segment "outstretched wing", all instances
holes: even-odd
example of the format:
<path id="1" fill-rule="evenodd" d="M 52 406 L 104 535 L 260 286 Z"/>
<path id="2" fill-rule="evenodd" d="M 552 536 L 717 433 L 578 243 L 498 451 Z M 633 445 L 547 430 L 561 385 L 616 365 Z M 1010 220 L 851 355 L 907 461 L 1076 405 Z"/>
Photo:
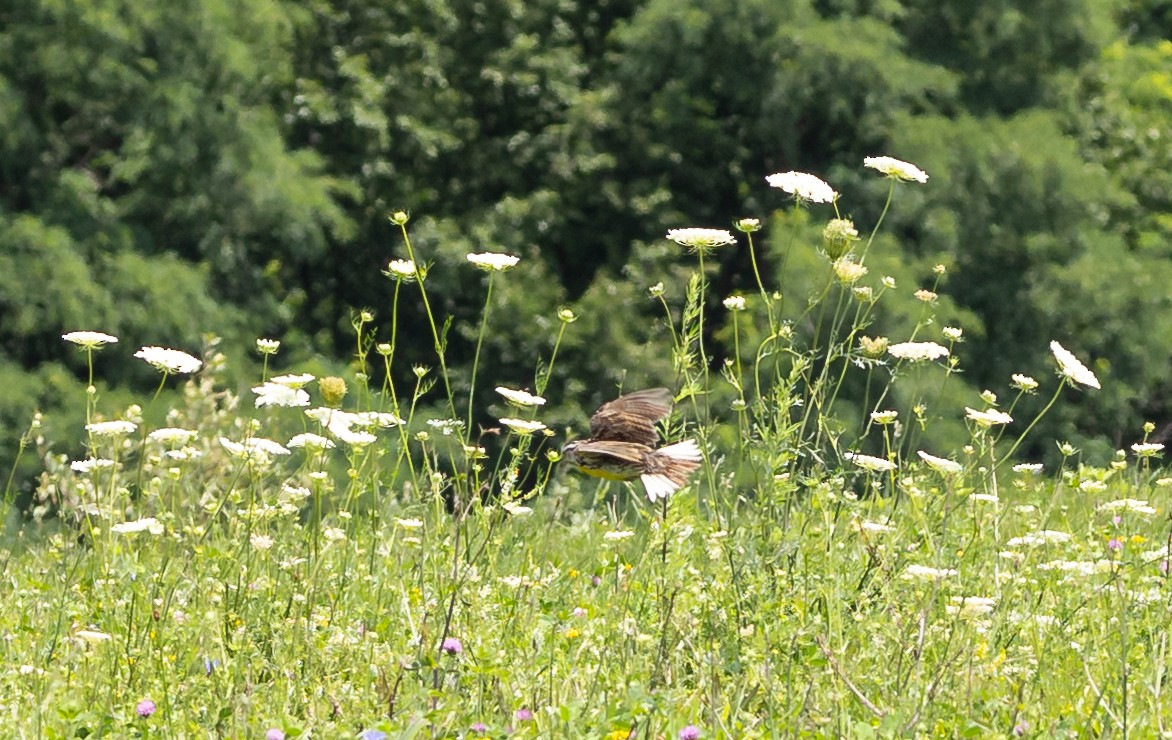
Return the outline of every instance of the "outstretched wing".
<path id="1" fill-rule="evenodd" d="M 591 439 L 633 443 L 654 448 L 660 439 L 655 425 L 670 414 L 673 401 L 672 393 L 665 387 L 639 391 L 622 396 L 601 406 L 590 419 Z"/>

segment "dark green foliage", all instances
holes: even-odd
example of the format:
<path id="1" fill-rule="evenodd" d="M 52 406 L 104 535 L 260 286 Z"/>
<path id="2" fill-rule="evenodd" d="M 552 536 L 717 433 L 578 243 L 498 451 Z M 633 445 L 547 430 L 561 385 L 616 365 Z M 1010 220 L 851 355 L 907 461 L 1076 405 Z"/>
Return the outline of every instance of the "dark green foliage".
<path id="1" fill-rule="evenodd" d="M 574 3 L 569 0 L 237 1 L 14 0 L 0 8 L 0 353 L 10 373 L 52 362 L 82 372 L 58 336 L 69 329 L 96 328 L 121 336 L 123 345 L 98 359 L 101 375 L 117 383 L 151 383 L 150 371 L 127 359 L 140 342 L 195 349 L 203 332 L 219 333 L 243 348 L 256 336 L 284 337 L 289 358 L 350 353 L 352 310 L 370 307 L 385 327 L 393 287 L 379 271 L 404 250 L 387 214 L 406 209 L 439 317 L 454 320 L 448 348 L 455 389 L 466 390 L 486 283 L 463 259 L 471 251 L 505 251 L 524 257 L 521 267 L 496 281 L 477 395 L 499 382 L 522 386 L 548 361 L 562 305 L 581 317 L 567 329 L 548 391 L 582 410 L 621 383 L 674 382 L 658 308 L 645 289 L 662 280 L 679 311 L 687 257 L 661 239 L 668 227 L 723 226 L 742 216 L 767 217 L 786 201 L 762 179 L 772 171 L 806 170 L 831 180 L 862 232 L 874 225 L 884 205 L 886 183 L 860 168 L 863 156 L 888 153 L 920 164 L 933 176 L 928 186 L 898 189 L 871 266 L 895 277 L 905 298 L 941 261 L 950 267 L 938 308 L 966 330 L 964 392 L 1003 387 L 1011 372 L 1049 373 L 1049 340 L 1103 361 L 1104 390 L 1052 417 L 1078 438 L 1132 439 L 1144 417 L 1166 417 L 1168 334 L 1149 324 L 1168 312 L 1169 174 L 1166 9 L 1159 2 L 865 2 L 856 0 Z M 762 268 L 799 305 L 826 265 L 811 250 L 785 258 L 776 239 L 762 233 Z M 415 288 L 404 285 L 396 372 L 409 379 L 411 363 L 436 363 Z M 721 297 L 755 287 L 743 243 L 713 256 L 708 310 L 717 317 Z M 33 406 L 53 406 L 43 380 L 8 384 L 0 396 L 7 429 Z M 922 307 L 911 302 L 873 328 L 899 341 Z M 708 339 L 727 355 L 727 330 L 712 322 Z"/>

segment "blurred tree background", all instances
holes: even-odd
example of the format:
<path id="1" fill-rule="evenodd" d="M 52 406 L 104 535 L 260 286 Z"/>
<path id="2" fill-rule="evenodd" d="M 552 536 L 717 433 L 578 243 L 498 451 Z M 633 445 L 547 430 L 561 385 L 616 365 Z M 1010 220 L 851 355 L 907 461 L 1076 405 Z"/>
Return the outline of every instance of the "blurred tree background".
<path id="1" fill-rule="evenodd" d="M 933 265 L 947 265 L 938 314 L 966 331 L 959 398 L 975 406 L 983 388 L 1004 389 L 1014 371 L 1048 378 L 1052 338 L 1089 360 L 1105 387 L 1060 404 L 1035 439 L 1067 439 L 1100 456 L 1139 438 L 1142 421 L 1172 422 L 1167 400 L 1172 384 L 1172 5 L 1162 0 L 475 0 L 8 0 L 0 9 L 0 445 L 6 461 L 36 408 L 72 426 L 84 405 L 84 357 L 59 339 L 67 331 L 93 328 L 120 336 L 118 350 L 98 353 L 97 373 L 108 395 L 152 388 L 154 373 L 130 355 L 145 343 L 198 351 L 208 332 L 243 358 L 257 336 L 284 340 L 277 368 L 338 365 L 353 353 L 352 311 L 366 307 L 388 324 L 392 285 L 380 271 L 405 252 L 388 213 L 404 209 L 439 317 L 454 316 L 449 356 L 457 398 L 465 397 L 486 281 L 463 261 L 469 251 L 504 251 L 523 257 L 519 268 L 496 282 L 477 399 L 494 385 L 526 386 L 550 353 L 563 305 L 581 317 L 567 330 L 550 383 L 548 424 L 582 424 L 586 409 L 625 387 L 674 382 L 666 329 L 646 288 L 660 281 L 677 307 L 693 260 L 662 238 L 669 227 L 722 227 L 745 215 L 762 218 L 766 280 L 796 297 L 828 267 L 812 253 L 826 211 L 803 223 L 763 176 L 788 169 L 816 173 L 843 193 L 843 208 L 865 234 L 882 212 L 887 184 L 860 167 L 864 156 L 886 154 L 917 163 L 933 176 L 926 187 L 900 188 L 870 262 L 873 272 L 896 276 L 900 297 L 872 332 L 903 341 L 920 309 L 911 292 L 934 284 Z M 416 301 L 406 298 L 395 372 L 408 383 L 412 364 L 435 365 L 431 337 Z M 753 289 L 744 242 L 715 255 L 710 315 L 731 291 Z M 807 254 L 785 256 L 794 229 L 808 231 Z M 729 352 L 717 318 L 709 346 Z"/>

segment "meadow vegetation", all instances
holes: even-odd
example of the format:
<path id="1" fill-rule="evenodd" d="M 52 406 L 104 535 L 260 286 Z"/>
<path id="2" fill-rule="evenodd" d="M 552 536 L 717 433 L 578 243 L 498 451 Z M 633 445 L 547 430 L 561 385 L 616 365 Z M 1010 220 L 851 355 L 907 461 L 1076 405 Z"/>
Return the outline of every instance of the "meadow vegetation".
<path id="1" fill-rule="evenodd" d="M 1097 375 L 1057 341 L 1033 349 L 1054 371 L 1036 378 L 1015 372 L 972 398 L 954 393 L 964 331 L 938 321 L 936 286 L 907 285 L 880 271 L 884 210 L 866 226 L 843 217 L 837 192 L 817 177 L 789 171 L 768 180 L 793 200 L 792 212 L 765 223 L 744 217 L 727 229 L 675 228 L 666 237 L 688 268 L 647 285 L 647 300 L 662 310 L 662 347 L 675 376 L 676 412 L 662 428 L 665 440 L 697 439 L 705 460 L 691 484 L 661 505 L 649 505 L 640 488 L 586 478 L 558 464 L 561 444 L 586 432 L 585 416 L 566 428 L 548 422 L 559 399 L 545 396 L 562 347 L 581 321 L 624 321 L 557 310 L 529 377 L 481 377 L 483 341 L 513 319 L 495 300 L 494 287 L 522 277 L 517 257 L 490 251 L 444 260 L 413 244 L 408 213 L 390 215 L 402 238 L 384 258 L 387 327 L 359 307 L 353 313 L 355 360 L 345 377 L 269 371 L 270 361 L 290 348 L 268 338 L 256 341 L 262 369 L 246 395 L 224 380 L 230 355 L 210 336 L 197 354 L 145 346 L 134 355 L 158 370 L 158 393 L 119 406 L 105 396 L 94 358 L 129 349 L 98 326 L 65 335 L 90 368 L 87 394 L 69 401 L 86 415 L 84 454 L 64 455 L 35 418 L 21 437 L 20 457 L 41 467 L 32 505 L 2 551 L 0 725 L 23 737 L 681 738 L 957 736 L 1150 736 L 1172 730 L 1164 684 L 1168 655 L 1169 486 L 1149 424 L 1105 466 L 1091 466 L 1068 440 L 1033 438 L 1040 417 L 1100 387 Z M 469 325 L 454 327 L 427 291 L 433 279 L 462 270 L 481 276 L 484 298 Z M 721 266 L 714 257 L 735 243 L 742 246 L 753 289 L 708 301 Z M 881 157 L 866 160 L 870 177 L 884 176 L 891 193 L 926 186 L 927 175 L 908 163 Z M 875 320 L 898 295 L 916 300 L 916 316 L 898 337 L 875 333 Z M 764 228 L 792 228 L 778 272 L 760 271 L 757 239 Z M 435 348 L 430 360 L 403 373 L 399 341 L 407 333 Z M 467 391 L 453 385 L 445 359 L 451 342 L 473 357 Z M 815 260 L 810 284 L 793 290 L 783 266 Z M 1020 456 L 1041 444 L 1057 451 L 1053 466 Z M 485 428 L 472 413 L 475 404 L 490 405 L 500 423 Z"/>

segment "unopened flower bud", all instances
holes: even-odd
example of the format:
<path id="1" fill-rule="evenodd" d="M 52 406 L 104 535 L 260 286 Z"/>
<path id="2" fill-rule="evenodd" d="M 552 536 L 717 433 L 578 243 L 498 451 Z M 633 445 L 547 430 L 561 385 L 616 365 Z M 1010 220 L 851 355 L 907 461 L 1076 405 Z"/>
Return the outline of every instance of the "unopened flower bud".
<path id="1" fill-rule="evenodd" d="M 858 233 L 852 221 L 845 219 L 830 219 L 823 231 L 823 249 L 831 260 L 838 260 L 849 250 L 851 243 L 858 240 Z"/>
<path id="2" fill-rule="evenodd" d="M 334 376 L 322 377 L 318 382 L 323 399 L 327 406 L 336 408 L 339 407 L 347 392 L 345 380 L 339 377 Z"/>

